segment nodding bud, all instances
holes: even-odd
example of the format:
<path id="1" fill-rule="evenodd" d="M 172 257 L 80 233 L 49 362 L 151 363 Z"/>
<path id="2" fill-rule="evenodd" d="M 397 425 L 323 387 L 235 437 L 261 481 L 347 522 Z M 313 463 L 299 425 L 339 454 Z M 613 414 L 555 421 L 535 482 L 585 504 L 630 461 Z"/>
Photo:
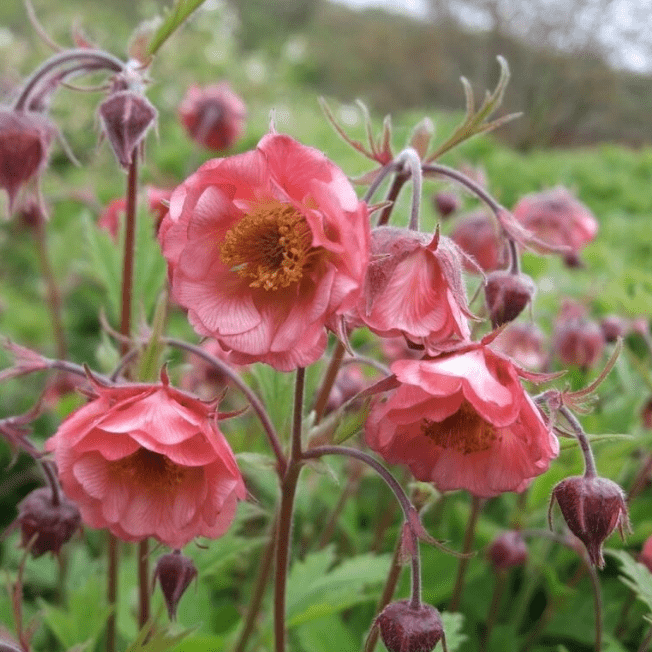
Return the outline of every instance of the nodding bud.
<path id="1" fill-rule="evenodd" d="M 384 644 L 389 652 L 431 652 L 440 640 L 444 638 L 443 625 L 439 611 L 430 605 L 422 604 L 416 608 L 411 605 L 409 599 L 391 603 L 380 613 L 376 620 Z"/>
<path id="2" fill-rule="evenodd" d="M 646 566 L 652 574 L 652 536 L 646 540 L 640 553 L 638 557 L 638 561 Z"/>
<path id="3" fill-rule="evenodd" d="M 604 560 L 602 552 L 602 542 L 618 527 L 622 538 L 626 529 L 630 529 L 626 498 L 620 486 L 608 479 L 599 477 L 573 476 L 562 481 L 554 487 L 548 513 L 549 523 L 552 528 L 552 505 L 557 501 L 565 521 L 570 531 L 584 543 L 591 562 L 599 568 L 604 568 Z"/>
<path id="4" fill-rule="evenodd" d="M 604 349 L 605 341 L 602 329 L 597 323 L 589 319 L 580 317 L 575 319 L 563 320 L 556 325 L 553 337 L 554 348 L 561 361 L 566 365 L 575 365 L 583 369 L 587 369 L 593 366 L 601 356 Z"/>
<path id="5" fill-rule="evenodd" d="M 164 555 L 158 559 L 154 573 L 154 583 L 158 578 L 166 604 L 170 620 L 175 620 L 178 603 L 192 580 L 197 577 L 197 570 L 192 560 L 184 556 L 178 550 Z"/>
<path id="6" fill-rule="evenodd" d="M 649 397 L 646 401 L 641 411 L 641 416 L 643 427 L 647 429 L 652 429 L 652 397 Z"/>
<path id="7" fill-rule="evenodd" d="M 58 554 L 62 545 L 69 541 L 80 525 L 81 521 L 80 513 L 76 505 L 59 492 L 59 505 L 54 505 L 51 487 L 42 487 L 29 493 L 18 505 L 18 516 L 17 520 L 21 531 L 21 545 L 25 547 L 37 536 L 30 549 L 32 556 L 36 558 L 47 552 Z"/>
<path id="8" fill-rule="evenodd" d="M 9 202 L 9 213 L 13 211 L 15 199 L 21 187 L 38 174 L 47 162 L 49 148 L 53 139 L 57 132 L 56 127 L 45 115 L 32 111 L 22 111 L 0 108 L 0 186 L 7 191 Z"/>
<path id="9" fill-rule="evenodd" d="M 433 204 L 436 210 L 442 218 L 447 218 L 460 209 L 461 203 L 459 197 L 455 194 L 451 192 L 438 192 L 433 197 Z"/>
<path id="10" fill-rule="evenodd" d="M 523 310 L 532 299 L 536 290 L 533 280 L 525 274 L 516 274 L 505 271 L 496 271 L 488 274 L 485 289 L 485 296 L 490 318 L 494 328 L 514 320 Z"/>
<path id="11" fill-rule="evenodd" d="M 617 315 L 614 314 L 605 316 L 601 319 L 600 324 L 606 343 L 612 343 L 616 342 L 618 338 L 624 337 L 629 332 L 630 328 L 627 320 Z"/>
<path id="12" fill-rule="evenodd" d="M 118 90 L 110 94 L 101 104 L 99 108 L 99 115 L 107 138 L 121 166 L 126 169 L 131 165 L 135 150 L 141 143 L 150 127 L 155 123 L 157 116 L 157 111 L 143 94 L 130 90 Z"/>
<path id="13" fill-rule="evenodd" d="M 510 568 L 524 565 L 527 559 L 528 553 L 527 547 L 521 533 L 517 530 L 509 530 L 498 536 L 489 546 L 487 555 L 494 568 L 502 570 Z"/>

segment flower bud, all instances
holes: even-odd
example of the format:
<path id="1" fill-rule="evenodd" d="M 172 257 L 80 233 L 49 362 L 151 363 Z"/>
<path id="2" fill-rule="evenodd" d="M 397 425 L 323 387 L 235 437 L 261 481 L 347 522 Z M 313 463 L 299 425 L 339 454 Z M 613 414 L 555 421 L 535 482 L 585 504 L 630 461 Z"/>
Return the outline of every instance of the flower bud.
<path id="1" fill-rule="evenodd" d="M 579 318 L 559 322 L 554 331 L 554 348 L 561 361 L 567 365 L 575 365 L 585 369 L 592 367 L 600 357 L 603 351 L 605 342 L 602 330 L 596 322 L 585 318 Z"/>
<path id="2" fill-rule="evenodd" d="M 515 319 L 532 299 L 536 290 L 533 280 L 525 274 L 516 274 L 505 271 L 495 271 L 488 275 L 485 290 L 485 297 L 492 325 L 495 328 Z"/>
<path id="3" fill-rule="evenodd" d="M 50 145 L 56 133 L 56 129 L 53 123 L 45 116 L 37 112 L 12 110 L 5 108 L 0 108 L 0 186 L 6 190 L 9 200 L 9 212 L 12 212 L 16 196 L 21 187 L 37 174 L 46 164 Z"/>
<path id="4" fill-rule="evenodd" d="M 511 358 L 519 365 L 533 371 L 541 371 L 546 366 L 547 358 L 545 337 L 542 331 L 536 324 L 527 322 L 511 322 L 496 338 L 492 344 L 492 348 L 501 352 Z"/>
<path id="5" fill-rule="evenodd" d="M 170 620 L 175 620 L 178 603 L 191 581 L 197 577 L 197 570 L 192 560 L 182 555 L 178 549 L 175 552 L 164 555 L 158 559 L 154 573 L 154 583 L 158 578 L 166 604 Z"/>
<path id="6" fill-rule="evenodd" d="M 120 90 L 111 93 L 102 103 L 99 108 L 99 114 L 105 133 L 120 164 L 124 168 L 128 168 L 131 164 L 135 148 L 140 145 L 146 133 L 155 122 L 158 112 L 144 95 L 130 90 Z"/>
<path id="7" fill-rule="evenodd" d="M 403 600 L 389 604 L 376 619 L 376 624 L 379 626 L 382 640 L 389 652 L 431 652 L 444 636 L 444 632 L 440 614 L 437 609 L 427 604 L 422 604 L 417 608 L 412 607 L 409 600 Z"/>
<path id="8" fill-rule="evenodd" d="M 528 553 L 527 547 L 521 533 L 517 530 L 509 530 L 498 536 L 490 545 L 488 549 L 488 557 L 495 569 L 506 569 L 524 565 L 527 559 Z"/>
<path id="9" fill-rule="evenodd" d="M 570 531 L 584 543 L 592 563 L 600 568 L 604 568 L 604 559 L 602 553 L 602 542 L 618 527 L 621 537 L 624 536 L 624 528 L 630 529 L 625 495 L 620 486 L 608 479 L 599 477 L 573 476 L 562 481 L 554 487 L 549 508 L 549 522 L 552 526 L 551 515 L 554 500 L 558 503 L 565 521 Z"/>
<path id="10" fill-rule="evenodd" d="M 33 557 L 37 558 L 47 552 L 58 554 L 61 546 L 71 538 L 80 525 L 81 517 L 77 506 L 60 491 L 58 506 L 53 503 L 52 491 L 50 487 L 42 487 L 29 493 L 18 505 L 18 521 L 21 531 L 21 545 L 26 547 L 35 535 L 37 536 L 30 550 Z"/>
<path id="11" fill-rule="evenodd" d="M 646 401 L 641 411 L 641 416 L 643 427 L 647 429 L 652 430 L 652 397 L 649 397 Z"/>
<path id="12" fill-rule="evenodd" d="M 459 210 L 461 203 L 459 197 L 455 194 L 451 192 L 438 192 L 433 197 L 433 203 L 436 210 L 442 218 L 446 218 L 455 212 Z"/>
<path id="13" fill-rule="evenodd" d="M 638 561 L 646 566 L 652 574 L 652 536 L 646 540 L 640 553 L 638 557 Z"/>
<path id="14" fill-rule="evenodd" d="M 618 315 L 613 314 L 605 316 L 601 319 L 600 324 L 604 338 L 607 343 L 612 343 L 616 342 L 618 338 L 624 337 L 629 332 L 629 325 L 627 321 Z"/>
<path id="15" fill-rule="evenodd" d="M 506 259 L 505 245 L 491 216 L 484 211 L 478 211 L 459 219 L 450 235 L 451 239 L 456 242 L 463 251 L 473 258 L 483 271 L 488 272 L 495 270 L 501 267 Z M 465 260 L 464 267 L 468 272 L 478 273 L 477 268 Z"/>

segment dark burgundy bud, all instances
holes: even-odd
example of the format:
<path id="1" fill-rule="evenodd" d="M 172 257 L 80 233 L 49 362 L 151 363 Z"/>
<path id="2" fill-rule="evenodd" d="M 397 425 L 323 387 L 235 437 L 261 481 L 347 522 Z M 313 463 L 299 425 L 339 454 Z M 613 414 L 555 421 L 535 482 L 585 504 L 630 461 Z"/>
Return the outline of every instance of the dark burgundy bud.
<path id="1" fill-rule="evenodd" d="M 51 487 L 42 487 L 33 491 L 19 503 L 17 520 L 21 530 L 21 546 L 27 546 L 35 535 L 37 536 L 30 550 L 33 557 L 38 557 L 47 552 L 58 554 L 62 545 L 69 541 L 80 525 L 81 517 L 77 506 L 59 491 L 59 505 L 54 505 Z"/>
<path id="2" fill-rule="evenodd" d="M 389 652 L 431 652 L 444 636 L 443 626 L 440 614 L 437 609 L 427 604 L 422 604 L 417 608 L 412 607 L 409 600 L 402 600 L 388 605 L 377 617 L 376 622 L 380 629 L 381 637 L 386 647 Z"/>
<path id="3" fill-rule="evenodd" d="M 592 367 L 600 357 L 604 349 L 605 341 L 602 330 L 596 322 L 583 318 L 579 318 L 561 322 L 556 326 L 553 338 L 554 342 L 554 348 L 561 361 L 567 365 L 575 365 L 584 369 Z"/>
<path id="4" fill-rule="evenodd" d="M 608 315 L 601 319 L 600 324 L 606 343 L 613 343 L 617 341 L 617 339 L 625 336 L 629 330 L 629 325 L 627 321 L 618 315 Z"/>
<path id="5" fill-rule="evenodd" d="M 19 222 L 26 229 L 32 230 L 36 229 L 40 224 L 46 221 L 46 215 L 41 201 L 35 198 L 32 198 L 22 203 L 17 213 Z"/>
<path id="6" fill-rule="evenodd" d="M 131 164 L 135 148 L 140 145 L 149 129 L 156 121 L 157 111 L 145 96 L 140 93 L 129 90 L 119 90 L 110 94 L 102 103 L 99 108 L 99 115 L 106 135 L 119 162 L 124 168 L 128 168 Z"/>
<path id="7" fill-rule="evenodd" d="M 39 113 L 31 111 L 22 111 L 0 108 L 0 186 L 6 190 L 9 200 L 9 211 L 12 212 L 16 196 L 21 187 L 38 174 L 47 162 L 49 147 L 56 133 L 56 127 L 47 117 Z"/>
<path id="8" fill-rule="evenodd" d="M 554 487 L 548 513 L 549 523 L 552 527 L 551 513 L 554 501 L 558 503 L 565 521 L 570 531 L 585 544 L 591 562 L 599 568 L 604 568 L 604 559 L 602 553 L 602 542 L 618 527 L 622 538 L 625 530 L 630 528 L 625 494 L 620 486 L 608 479 L 599 477 L 572 476 L 562 481 Z"/>
<path id="9" fill-rule="evenodd" d="M 438 192 L 433 197 L 433 203 L 436 210 L 442 218 L 446 218 L 458 211 L 461 205 L 459 197 L 453 193 L 449 192 Z"/>
<path id="10" fill-rule="evenodd" d="M 641 411 L 641 417 L 644 428 L 648 429 L 652 429 L 652 397 L 649 397 L 646 401 Z"/>
<path id="11" fill-rule="evenodd" d="M 175 620 L 178 603 L 192 580 L 197 577 L 197 570 L 192 560 L 184 556 L 178 550 L 164 555 L 158 559 L 154 573 L 154 583 L 158 578 L 166 604 L 170 620 Z"/>
<path id="12" fill-rule="evenodd" d="M 490 561 L 496 569 L 506 569 L 524 565 L 527 559 L 528 553 L 527 547 L 523 538 L 520 532 L 516 530 L 511 530 L 503 533 L 496 538 L 490 545 L 488 551 L 488 557 Z"/>
<path id="13" fill-rule="evenodd" d="M 494 328 L 514 320 L 523 310 L 532 299 L 536 290 L 533 280 L 525 274 L 516 274 L 505 271 L 495 271 L 488 275 L 485 290 L 485 297 L 491 321 Z"/>

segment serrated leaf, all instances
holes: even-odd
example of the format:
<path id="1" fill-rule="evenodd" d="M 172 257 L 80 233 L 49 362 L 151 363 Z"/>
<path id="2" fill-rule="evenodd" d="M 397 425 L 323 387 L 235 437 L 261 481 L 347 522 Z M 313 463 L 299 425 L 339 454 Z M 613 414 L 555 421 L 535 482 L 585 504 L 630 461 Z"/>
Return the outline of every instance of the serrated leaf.
<path id="1" fill-rule="evenodd" d="M 203 4 L 205 0 L 178 0 L 169 11 L 165 17 L 161 25 L 154 34 L 147 47 L 146 54 L 150 56 L 154 55 L 171 35 L 189 18 L 189 16 Z"/>
<path id="2" fill-rule="evenodd" d="M 652 611 L 652 575 L 646 566 L 634 560 L 627 552 L 620 550 L 604 550 L 605 554 L 611 555 L 620 561 L 622 565 L 620 569 L 621 573 L 619 577 L 624 584 L 629 587 L 644 604 Z"/>

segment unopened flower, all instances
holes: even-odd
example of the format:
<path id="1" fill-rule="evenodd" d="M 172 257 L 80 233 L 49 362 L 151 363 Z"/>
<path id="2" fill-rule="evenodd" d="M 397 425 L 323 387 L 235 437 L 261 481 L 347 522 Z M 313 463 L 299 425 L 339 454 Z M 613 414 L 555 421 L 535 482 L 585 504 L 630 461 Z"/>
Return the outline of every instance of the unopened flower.
<path id="1" fill-rule="evenodd" d="M 456 246 L 448 238 L 391 227 L 380 227 L 372 230 L 371 257 L 363 293 L 356 307 L 348 317 L 354 325 L 360 323 L 382 337 L 404 336 L 408 341 L 432 349 L 450 340 L 464 340 L 469 338 L 470 330 L 467 321 L 468 311 L 461 271 L 461 257 Z"/>
<path id="2" fill-rule="evenodd" d="M 570 266 L 577 266 L 578 254 L 597 234 L 598 224 L 592 212 L 565 188 L 559 187 L 539 193 L 530 194 L 522 198 L 513 209 L 513 215 L 526 229 L 532 232 L 540 240 L 552 246 L 566 248 L 565 258 Z"/>
<path id="3" fill-rule="evenodd" d="M 132 90 L 118 90 L 111 93 L 101 104 L 99 108 L 99 114 L 104 131 L 118 161 L 123 168 L 127 168 L 131 165 L 133 157 L 141 144 L 148 130 L 156 123 L 157 111 L 143 94 Z"/>
<path id="4" fill-rule="evenodd" d="M 55 435 L 46 442 L 46 449 L 54 453 L 63 490 L 78 505 L 85 523 L 93 528 L 107 528 L 116 536 L 127 541 L 138 541 L 150 536 L 173 548 L 180 548 L 198 535 L 215 539 L 225 533 L 234 518 L 237 501 L 245 497 L 245 488 L 231 448 L 217 427 L 215 408 L 170 386 L 164 373 L 163 382 L 152 384 L 132 384 L 105 386 L 91 378 L 95 398 L 74 412 L 62 423 Z"/>
<path id="5" fill-rule="evenodd" d="M 652 536 L 646 540 L 640 553 L 638 557 L 638 561 L 646 566 L 652 574 Z"/>
<path id="6" fill-rule="evenodd" d="M 493 540 L 488 549 L 487 555 L 494 568 L 501 570 L 524 565 L 527 559 L 528 554 L 527 547 L 521 533 L 517 530 L 507 530 Z"/>
<path id="7" fill-rule="evenodd" d="M 389 462 L 407 464 L 416 480 L 431 481 L 441 491 L 464 489 L 479 497 L 493 497 L 503 492 L 524 490 L 533 478 L 546 471 L 552 458 L 558 454 L 559 444 L 551 429 L 521 385 L 519 375 L 527 375 L 507 359 L 495 353 L 481 342 L 430 359 L 397 361 L 391 367 L 398 385 L 385 402 L 377 400 L 371 409 L 366 425 L 366 443 Z"/>
<path id="8" fill-rule="evenodd" d="M 7 193 L 9 201 L 9 213 L 13 211 L 15 200 L 20 188 L 37 175 L 46 166 L 49 149 L 56 132 L 56 127 L 46 116 L 38 112 L 13 110 L 6 108 L 0 108 L 0 185 Z"/>
<path id="9" fill-rule="evenodd" d="M 600 326 L 603 332 L 604 338 L 607 343 L 614 343 L 620 338 L 625 337 L 630 330 L 630 325 L 626 319 L 614 314 L 604 316 L 600 321 Z"/>
<path id="10" fill-rule="evenodd" d="M 529 322 L 511 322 L 491 343 L 492 348 L 512 359 L 519 365 L 529 370 L 536 372 L 542 371 L 546 365 L 548 357 L 546 352 L 545 337 L 542 331 L 536 324 Z"/>
<path id="11" fill-rule="evenodd" d="M 451 192 L 446 192 L 442 191 L 437 193 L 433 196 L 433 203 L 436 210 L 442 218 L 447 218 L 460 209 L 461 203 L 459 196 Z"/>
<path id="12" fill-rule="evenodd" d="M 574 365 L 584 369 L 592 367 L 598 360 L 602 354 L 605 344 L 604 334 L 598 323 L 586 317 L 572 317 L 567 319 L 563 318 L 557 321 L 553 335 L 553 347 L 560 360 L 566 365 Z"/>
<path id="13" fill-rule="evenodd" d="M 77 506 L 64 495 L 60 495 L 56 505 L 53 499 L 53 494 L 50 487 L 41 487 L 31 492 L 19 503 L 17 520 L 21 533 L 21 546 L 27 546 L 34 539 L 30 549 L 32 556 L 36 558 L 47 552 L 58 554 L 63 544 L 70 540 L 81 524 L 81 517 Z"/>
<path id="14" fill-rule="evenodd" d="M 173 192 L 169 210 L 160 227 L 159 238 L 168 267 L 173 296 L 179 304 L 187 308 L 190 322 L 199 334 L 216 338 L 237 363 L 266 362 L 282 372 L 309 365 L 323 354 L 327 341 L 325 327 L 356 304 L 360 294 L 369 258 L 369 222 L 366 204 L 359 201 L 345 174 L 320 152 L 283 135 L 273 133 L 264 137 L 254 151 L 208 162 Z"/>
<path id="15" fill-rule="evenodd" d="M 514 320 L 532 300 L 536 289 L 535 285 L 531 277 L 521 273 L 516 274 L 507 271 L 497 270 L 488 275 L 485 287 L 485 296 L 491 322 L 494 328 Z"/>
<path id="16" fill-rule="evenodd" d="M 160 557 L 157 562 L 154 573 L 154 582 L 159 581 L 168 612 L 170 620 L 175 620 L 178 603 L 191 582 L 197 577 L 197 570 L 193 561 L 176 550 Z"/>
<path id="17" fill-rule="evenodd" d="M 440 613 L 430 605 L 423 603 L 416 607 L 412 606 L 409 600 L 402 600 L 388 604 L 376 619 L 376 624 L 379 628 L 383 642 L 389 652 L 432 652 L 437 644 L 444 636 L 444 631 Z"/>
<path id="18" fill-rule="evenodd" d="M 246 107 L 241 98 L 235 94 L 227 82 L 222 82 L 202 88 L 197 85 L 192 85 L 188 90 L 179 108 L 179 116 L 181 121 L 191 138 L 208 149 L 215 151 L 220 151 L 231 147 L 240 137 L 242 133 L 246 116 Z"/>
<path id="19" fill-rule="evenodd" d="M 99 216 L 97 224 L 99 228 L 107 232 L 115 242 L 117 239 L 121 222 L 125 221 L 126 207 L 126 198 L 118 198 L 113 200 L 107 205 Z"/>
<path id="20" fill-rule="evenodd" d="M 630 528 L 625 494 L 619 485 L 606 478 L 583 476 L 572 476 L 558 483 L 553 489 L 548 516 L 550 525 L 552 528 L 552 506 L 557 502 L 567 525 L 570 531 L 585 544 L 591 563 L 603 569 L 604 561 L 602 550 L 602 542 L 618 527 L 622 538 L 625 529 Z"/>
<path id="21" fill-rule="evenodd" d="M 487 212 L 479 211 L 465 216 L 459 219 L 450 235 L 451 239 L 467 254 L 471 256 L 483 271 L 487 272 L 502 268 L 507 259 L 505 243 L 499 234 L 494 220 Z M 463 265 L 468 272 L 477 273 L 477 268 L 465 260 Z"/>

